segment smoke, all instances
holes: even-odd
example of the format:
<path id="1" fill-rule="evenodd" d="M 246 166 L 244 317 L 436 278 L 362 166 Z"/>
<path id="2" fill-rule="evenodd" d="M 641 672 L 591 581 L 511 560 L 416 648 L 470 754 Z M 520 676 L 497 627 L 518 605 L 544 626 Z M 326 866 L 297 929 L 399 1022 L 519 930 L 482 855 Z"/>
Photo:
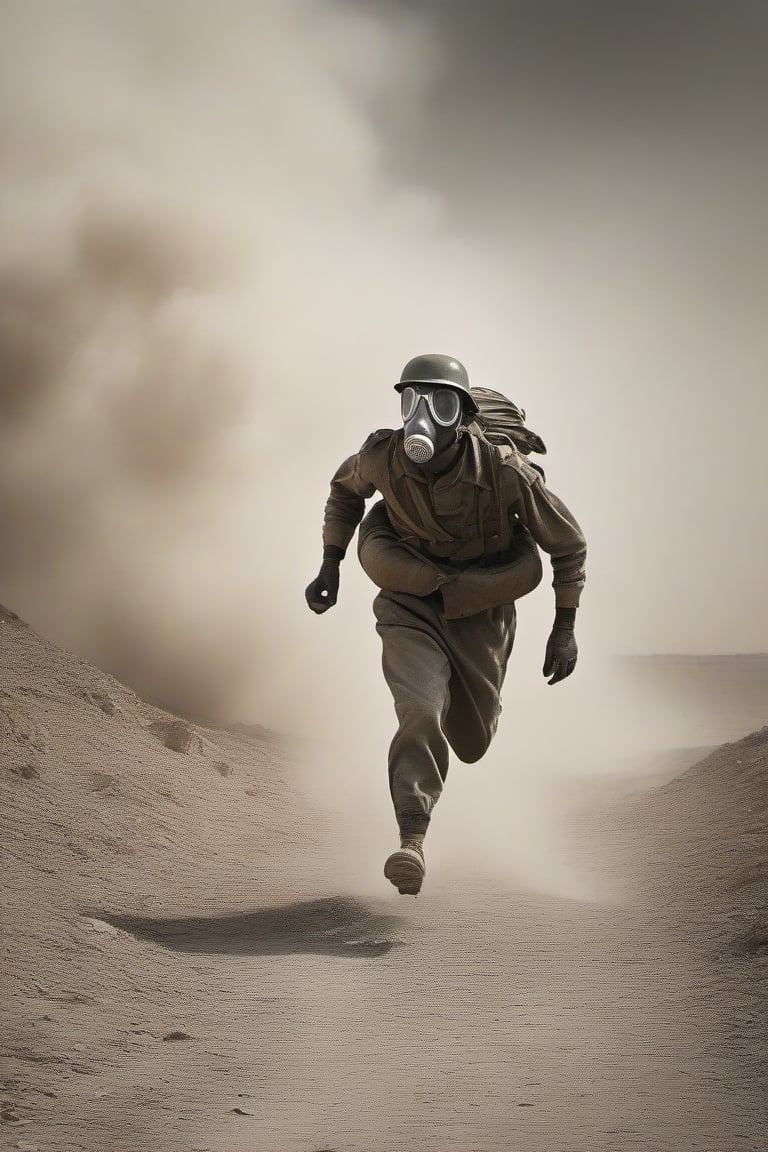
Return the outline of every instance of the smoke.
<path id="1" fill-rule="evenodd" d="M 389 188 L 379 178 L 377 145 L 364 108 L 382 90 L 405 106 L 425 73 L 409 68 L 408 54 L 378 22 L 335 5 L 230 3 L 225 5 L 88 3 L 4 5 L 2 13 L 0 154 L 4 175 L 0 204 L 0 576 L 3 596 L 39 627 L 153 694 L 202 712 L 229 706 L 250 665 L 263 664 L 278 630 L 268 626 L 286 608 L 285 576 L 298 550 L 315 563 L 322 477 L 339 451 L 322 452 L 322 440 L 333 439 L 333 422 L 356 428 L 341 455 L 354 448 L 372 414 L 363 399 L 401 358 L 398 352 L 375 367 L 369 342 L 397 274 L 397 254 L 436 214 L 420 190 Z M 301 515 L 304 488 L 318 494 Z"/>
<path id="2" fill-rule="evenodd" d="M 44 633 L 154 697 L 194 713 L 257 719 L 294 735 L 317 794 L 347 820 L 364 811 L 371 870 L 392 827 L 384 761 L 393 721 L 369 607 L 374 591 L 351 558 L 343 566 L 340 605 L 321 619 L 306 611 L 302 592 L 320 563 L 320 521 L 331 473 L 371 430 L 398 421 L 393 382 L 411 355 L 436 349 L 461 357 L 476 383 L 500 387 L 522 404 L 550 447 L 548 478 L 583 524 L 590 544 L 590 581 L 581 618 L 582 663 L 574 680 L 550 690 L 538 676 L 552 608 L 546 585 L 523 605 L 499 736 L 484 765 L 452 771 L 438 826 L 457 848 L 471 823 L 517 875 L 531 867 L 553 890 L 582 891 L 552 855 L 552 774 L 615 767 L 617 750 L 644 751 L 679 736 L 640 711 L 631 690 L 601 661 L 607 647 L 708 648 L 714 643 L 755 646 L 745 600 L 720 621 L 713 609 L 727 573 L 765 553 L 749 500 L 733 500 L 735 463 L 721 468 L 723 364 L 736 344 L 743 369 L 734 388 L 746 476 L 755 479 L 759 421 L 747 419 L 763 338 L 749 343 L 748 309 L 725 341 L 696 342 L 720 306 L 703 255 L 663 289 L 654 258 L 695 204 L 710 204 L 689 236 L 707 232 L 718 199 L 688 196 L 698 177 L 695 164 L 678 202 L 649 196 L 673 150 L 633 151 L 637 137 L 626 137 L 620 172 L 614 159 L 624 128 L 596 115 L 594 134 L 574 132 L 537 65 L 510 75 L 505 53 L 476 51 L 469 74 L 446 66 L 462 47 L 434 37 L 440 9 L 293 0 L 221 3 L 84 0 L 64 5 L 10 0 L 0 10 L 0 596 Z M 410 141 L 405 163 L 393 164 L 395 140 Z M 518 141 L 505 141 L 508 106 Z M 496 62 L 486 90 L 481 77 L 488 59 Z M 671 297 L 685 302 L 663 320 Z"/>

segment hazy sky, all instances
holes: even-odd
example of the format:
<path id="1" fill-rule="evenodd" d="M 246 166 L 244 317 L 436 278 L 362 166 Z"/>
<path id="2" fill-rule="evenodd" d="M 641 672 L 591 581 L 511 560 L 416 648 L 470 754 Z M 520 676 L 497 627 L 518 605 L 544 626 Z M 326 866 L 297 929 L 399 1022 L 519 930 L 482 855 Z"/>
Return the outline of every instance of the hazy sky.
<path id="1" fill-rule="evenodd" d="M 394 118 L 379 108 L 391 171 L 439 190 L 445 226 L 489 252 L 500 278 L 497 303 L 505 314 L 486 371 L 509 388 L 552 441 L 552 479 L 582 517 L 592 544 L 589 611 L 621 613 L 610 626 L 619 646 L 662 649 L 756 649 L 768 644 L 768 617 L 761 604 L 767 549 L 766 493 L 768 238 L 768 6 L 759 3 L 653 2 L 434 3 L 395 6 L 422 13 L 431 25 L 433 78 L 418 116 Z M 467 309 L 477 306 L 467 285 Z"/>
<path id="2" fill-rule="evenodd" d="M 0 597 L 49 634 L 144 686 L 205 707 L 223 702 L 245 683 L 256 701 L 302 691 L 302 676 L 321 677 L 327 645 L 365 662 L 353 638 L 373 631 L 370 587 L 350 551 L 337 612 L 319 621 L 305 610 L 302 590 L 319 565 L 321 514 L 332 470 L 373 428 L 398 422 L 393 381 L 412 354 L 437 349 L 464 359 L 474 382 L 506 390 L 548 444 L 547 478 L 585 528 L 591 552 L 580 634 L 584 651 L 747 651 L 768 649 L 768 616 L 764 609 L 766 453 L 768 118 L 768 10 L 764 4 L 691 2 L 363 3 L 5 1 L 0 21 Z M 547 580 L 525 607 L 532 630 L 527 674 L 537 676 L 552 604 Z"/>

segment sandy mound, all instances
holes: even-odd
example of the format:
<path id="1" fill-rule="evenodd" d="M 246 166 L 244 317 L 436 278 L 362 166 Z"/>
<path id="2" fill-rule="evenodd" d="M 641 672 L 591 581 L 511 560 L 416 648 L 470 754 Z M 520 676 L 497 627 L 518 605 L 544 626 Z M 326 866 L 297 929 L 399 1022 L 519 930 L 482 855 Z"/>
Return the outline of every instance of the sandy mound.
<path id="1" fill-rule="evenodd" d="M 723 952 L 743 950 L 756 955 L 768 946 L 768 726 L 738 741 L 724 745 L 683 775 L 667 784 L 642 801 L 628 808 L 626 815 L 628 824 L 636 814 L 638 827 L 653 833 L 646 838 L 648 857 L 647 873 L 657 902 L 687 909 L 688 918 Z"/>
<path id="2" fill-rule="evenodd" d="M 468 875 L 459 883 L 435 875 L 420 901 L 403 901 L 382 882 L 381 900 L 354 899 L 345 880 L 344 842 L 292 785 L 289 759 L 263 729 L 223 731 L 162 711 L 77 657 L 58 651 L 7 612 L 0 614 L 0 754 L 3 795 L 3 1058 L 1 1147 L 43 1152 L 343 1152 L 504 1152 L 513 1147 L 532 1152 L 610 1152 L 631 1147 L 656 1152 L 762 1150 L 765 1146 L 766 834 L 768 729 L 722 749 L 662 789 L 579 814 L 582 858 L 614 879 L 623 901 L 600 905 L 526 896 Z"/>

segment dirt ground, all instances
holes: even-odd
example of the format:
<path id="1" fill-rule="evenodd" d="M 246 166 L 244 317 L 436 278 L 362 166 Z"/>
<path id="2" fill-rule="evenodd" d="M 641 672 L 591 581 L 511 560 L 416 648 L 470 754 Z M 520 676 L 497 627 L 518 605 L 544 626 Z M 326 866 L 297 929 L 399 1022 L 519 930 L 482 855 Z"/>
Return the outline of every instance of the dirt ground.
<path id="1" fill-rule="evenodd" d="M 402 898 L 381 879 L 381 896 L 361 899 L 351 881 L 343 829 L 316 811 L 292 781 L 291 759 L 267 733 L 209 729 L 149 705 L 102 672 L 49 644 L 6 611 L 0 614 L 0 777 L 3 793 L 2 1118 L 0 1148 L 44 1152 L 564 1152 L 763 1152 L 768 1146 L 768 1063 L 765 1040 L 768 969 L 768 728 L 724 747 L 661 787 L 610 797 L 592 784 L 573 805 L 574 865 L 587 863 L 612 880 L 604 900 L 588 902 L 527 895 L 469 874 L 432 875 L 418 900 Z"/>

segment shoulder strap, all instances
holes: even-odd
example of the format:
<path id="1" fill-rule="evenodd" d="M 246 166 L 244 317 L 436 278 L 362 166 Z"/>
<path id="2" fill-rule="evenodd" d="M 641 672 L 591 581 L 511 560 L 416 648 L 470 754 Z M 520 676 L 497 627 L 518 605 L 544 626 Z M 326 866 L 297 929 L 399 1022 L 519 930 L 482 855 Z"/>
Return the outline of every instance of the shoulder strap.
<path id="1" fill-rule="evenodd" d="M 360 449 L 361 453 L 373 447 L 387 438 L 393 435 L 394 430 L 385 428 L 376 430 L 367 437 Z"/>

